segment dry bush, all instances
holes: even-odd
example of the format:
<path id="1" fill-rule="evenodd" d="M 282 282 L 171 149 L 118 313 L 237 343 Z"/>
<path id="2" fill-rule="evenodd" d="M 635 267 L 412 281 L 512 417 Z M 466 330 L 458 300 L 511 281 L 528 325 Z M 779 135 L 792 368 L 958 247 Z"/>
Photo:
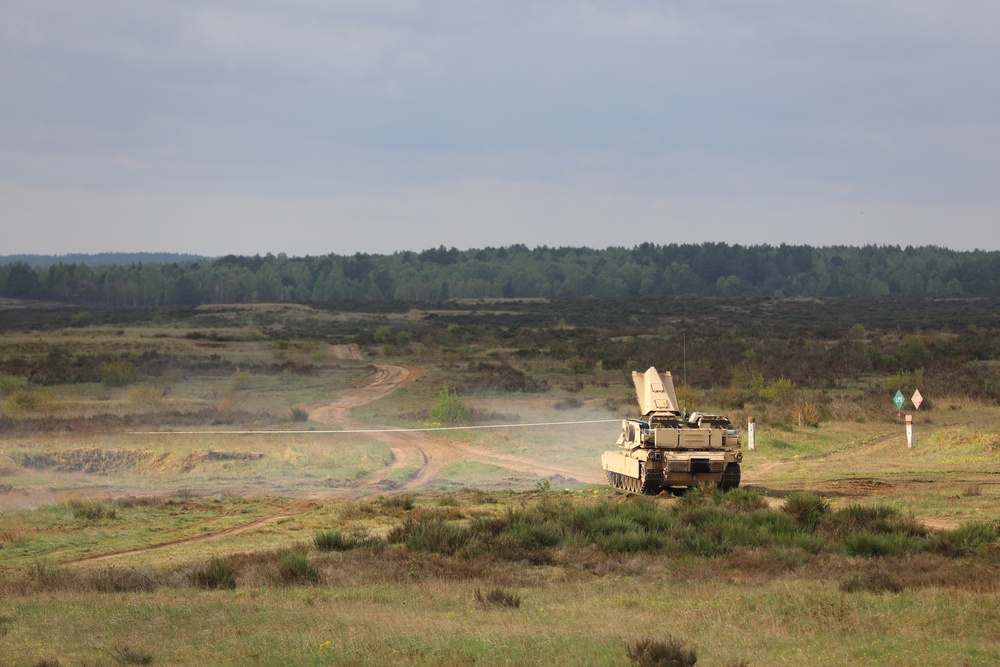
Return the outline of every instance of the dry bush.
<path id="1" fill-rule="evenodd" d="M 123 387 L 128 385 L 134 381 L 138 372 L 135 364 L 126 359 L 117 359 L 105 362 L 99 367 L 99 375 L 101 383 L 109 387 Z"/>
<path id="2" fill-rule="evenodd" d="M 414 509 L 415 495 L 411 493 L 402 494 L 386 497 L 380 496 L 375 502 L 388 509 L 396 509 L 406 511 Z"/>
<path id="3" fill-rule="evenodd" d="M 338 508 L 338 516 L 342 521 L 365 520 L 377 516 L 381 513 L 379 508 L 374 503 L 366 501 L 345 503 Z"/>
<path id="4" fill-rule="evenodd" d="M 134 648 L 126 645 L 120 644 L 106 651 L 118 664 L 125 665 L 151 665 L 154 659 L 153 654 L 143 649 Z"/>
<path id="5" fill-rule="evenodd" d="M 165 390 L 161 387 L 156 386 L 143 383 L 128 388 L 127 399 L 132 407 L 142 410 L 154 410 L 162 404 L 166 394 Z"/>
<path id="6" fill-rule="evenodd" d="M 243 391 L 251 389 L 253 387 L 254 381 L 250 372 L 245 370 L 236 370 L 231 377 L 231 386 L 234 391 Z"/>
<path id="7" fill-rule="evenodd" d="M 639 667 L 692 667 L 697 663 L 696 651 L 692 648 L 688 648 L 683 641 L 668 637 L 666 641 L 643 639 L 631 644 L 626 644 L 626 651 L 630 660 Z"/>
<path id="8" fill-rule="evenodd" d="M 54 398 L 51 392 L 38 390 L 27 387 L 20 387 L 11 393 L 7 398 L 5 404 L 7 412 L 12 415 L 19 415 L 26 412 L 39 413 L 43 413 L 47 412 L 54 402 Z"/>
<path id="9" fill-rule="evenodd" d="M 167 581 L 162 573 L 122 567 L 109 567 L 98 570 L 85 570 L 62 568 L 37 563 L 24 574 L 16 578 L 0 581 L 0 595 L 33 595 L 45 592 L 52 593 L 82 593 L 89 592 L 112 593 L 147 592 L 155 590 Z"/>
<path id="10" fill-rule="evenodd" d="M 788 415 L 788 420 L 793 423 L 802 426 L 818 427 L 823 420 L 823 416 L 820 410 L 815 406 L 808 402 L 801 402 L 794 405 Z"/>
<path id="11" fill-rule="evenodd" d="M 0 396 L 7 396 L 18 390 L 26 381 L 24 378 L 18 377 L 5 372 L 0 372 Z"/>
<path id="12" fill-rule="evenodd" d="M 356 549 L 365 549 L 375 553 L 382 553 L 388 544 L 383 538 L 371 535 L 363 530 L 356 530 L 348 533 L 326 530 L 328 531 L 318 531 L 314 536 L 313 545 L 320 551 L 348 551 Z"/>
<path id="13" fill-rule="evenodd" d="M 116 510 L 107 506 L 103 502 L 78 499 L 72 499 L 67 504 L 72 510 L 74 518 L 83 519 L 90 521 L 105 519 L 114 519 L 117 515 Z"/>
<path id="14" fill-rule="evenodd" d="M 128 568 L 111 566 L 100 570 L 89 573 L 86 584 L 88 590 L 107 593 L 132 592 L 150 592 L 154 590 L 161 584 L 160 576 L 149 572 Z"/>
<path id="15" fill-rule="evenodd" d="M 502 392 L 535 393 L 548 390 L 548 383 L 544 380 L 535 379 L 524 372 L 505 361 L 497 364 L 482 362 L 471 365 L 468 370 L 470 374 L 459 384 L 464 394 L 476 394 Z"/>
<path id="16" fill-rule="evenodd" d="M 149 507 L 158 508 L 169 504 L 170 500 L 166 498 L 158 496 L 129 496 L 127 497 L 121 497 L 113 499 L 113 503 L 120 508 L 127 509 L 138 507 Z"/>
<path id="17" fill-rule="evenodd" d="M 975 497 L 980 496 L 982 492 L 981 485 L 978 483 L 969 483 L 964 486 L 960 492 L 960 496 L 965 497 Z"/>
<path id="18" fill-rule="evenodd" d="M 867 592 L 879 594 L 884 593 L 899 593 L 905 588 L 892 572 L 882 569 L 877 569 L 867 572 L 854 574 L 840 585 L 841 590 L 848 593 L 861 592 Z"/>
<path id="19" fill-rule="evenodd" d="M 520 607 L 521 599 L 519 595 L 502 588 L 495 588 L 490 590 L 484 594 L 479 588 L 475 588 L 474 598 L 479 605 L 486 609 L 497 607 L 502 608 L 511 608 L 515 609 Z"/>

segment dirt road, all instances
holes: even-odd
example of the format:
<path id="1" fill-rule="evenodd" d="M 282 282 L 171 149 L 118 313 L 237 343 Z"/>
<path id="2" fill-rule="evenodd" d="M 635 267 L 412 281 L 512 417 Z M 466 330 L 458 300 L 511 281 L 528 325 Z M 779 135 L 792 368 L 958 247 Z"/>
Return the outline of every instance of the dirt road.
<path id="1" fill-rule="evenodd" d="M 385 472 L 401 468 L 410 468 L 416 471 L 402 486 L 407 489 L 417 489 L 428 486 L 445 465 L 459 461 L 478 461 L 522 472 L 530 472 L 543 477 L 557 475 L 587 483 L 604 483 L 604 478 L 599 468 L 589 469 L 575 466 L 555 465 L 517 456 L 500 454 L 465 444 L 446 441 L 427 432 L 372 432 L 371 437 L 387 444 L 393 456 L 392 462 Z M 376 373 L 363 385 L 343 391 L 336 399 L 306 407 L 311 420 L 352 430 L 371 430 L 390 429 L 395 427 L 363 423 L 350 418 L 351 409 L 373 402 L 412 383 L 425 371 L 421 367 L 380 365 L 376 364 Z M 339 358 L 360 360 L 361 356 L 356 346 L 333 346 L 332 353 Z M 386 486 L 385 475 L 368 483 L 373 492 Z"/>

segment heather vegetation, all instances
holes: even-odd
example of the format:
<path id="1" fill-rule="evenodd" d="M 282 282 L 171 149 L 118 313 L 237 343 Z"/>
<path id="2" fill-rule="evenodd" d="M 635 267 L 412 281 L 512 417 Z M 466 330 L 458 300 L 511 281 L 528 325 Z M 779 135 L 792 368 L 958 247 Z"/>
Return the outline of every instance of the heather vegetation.
<path id="1" fill-rule="evenodd" d="M 530 664 L 605 665 L 996 664 L 1000 569 L 1000 309 L 995 298 L 751 299 L 658 296 L 544 301 L 361 302 L 145 309 L 15 305 L 0 320 L 0 663 L 16 665 L 205 664 Z M 729 415 L 741 430 L 752 416 L 758 427 L 757 451 L 744 450 L 744 485 L 726 493 L 704 486 L 681 495 L 633 496 L 601 485 L 600 452 L 615 446 L 620 419 L 637 410 L 628 372 L 652 365 L 672 372 L 685 406 Z M 907 450 L 892 394 L 917 390 L 926 398 L 916 415 L 917 446 Z M 396 430 L 445 426 L 485 428 L 398 434 Z"/>
<path id="2" fill-rule="evenodd" d="M 717 665 L 845 663 L 895 664 L 905 657 L 921 663 L 948 662 L 953 655 L 974 656 L 972 664 L 993 662 L 1000 653 L 992 633 L 999 609 L 996 572 L 1000 564 L 1000 536 L 995 525 L 977 522 L 952 530 L 929 529 L 894 506 L 849 504 L 837 509 L 815 494 L 801 493 L 784 508 L 770 508 L 761 491 L 698 489 L 679 499 L 629 497 L 607 490 L 568 493 L 544 488 L 529 492 L 462 491 L 450 494 L 402 495 L 353 502 L 319 501 L 283 531 L 260 531 L 252 542 L 222 551 L 205 541 L 110 564 L 66 560 L 61 565 L 23 559 L 14 543 L 14 566 L 0 577 L 0 591 L 7 602 L 0 653 L 17 665 L 43 660 L 100 662 L 109 646 L 128 647 L 160 664 L 215 662 L 378 665 L 393 660 L 400 645 L 419 648 L 419 664 L 514 660 L 590 664 L 704 664 Z M 71 504 L 79 528 L 59 527 L 49 548 L 68 547 L 85 526 L 112 524 L 125 533 L 142 524 L 173 531 L 183 523 L 177 507 L 220 513 L 237 501 L 257 514 L 267 514 L 267 500 L 222 501 L 173 500 Z M 171 642 L 154 642 L 156 627 L 133 632 L 134 623 L 97 624 L 98 618 L 135 619 L 169 613 Z M 942 623 L 964 629 L 947 643 L 914 641 Z M 48 636 L 77 640 L 45 644 L 33 641 L 38 609 L 46 609 Z M 23 544 L 38 515 L 13 514 Z M 203 633 L 206 614 L 234 631 Z M 906 629 L 902 637 L 884 631 L 887 616 Z M 73 611 L 79 605 L 104 612 L 89 621 Z M 312 544 L 296 533 L 314 527 Z M 489 643 L 476 640 L 489 631 Z"/>

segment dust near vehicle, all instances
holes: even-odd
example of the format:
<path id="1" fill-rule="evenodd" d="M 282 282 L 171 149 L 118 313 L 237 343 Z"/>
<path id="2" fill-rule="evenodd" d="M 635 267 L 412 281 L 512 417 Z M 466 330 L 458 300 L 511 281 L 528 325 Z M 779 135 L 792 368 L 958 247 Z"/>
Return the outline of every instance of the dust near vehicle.
<path id="1" fill-rule="evenodd" d="M 686 488 L 705 482 L 714 483 L 724 490 L 738 487 L 740 482 L 742 454 L 740 436 L 727 417 L 696 412 L 688 414 L 680 409 L 670 372 L 659 373 L 653 366 L 643 373 L 633 372 L 632 376 L 641 413 L 641 418 L 622 420 L 622 433 L 617 442 L 619 449 L 603 452 L 602 463 L 610 486 L 638 493 L 655 494 L 666 488 Z"/>

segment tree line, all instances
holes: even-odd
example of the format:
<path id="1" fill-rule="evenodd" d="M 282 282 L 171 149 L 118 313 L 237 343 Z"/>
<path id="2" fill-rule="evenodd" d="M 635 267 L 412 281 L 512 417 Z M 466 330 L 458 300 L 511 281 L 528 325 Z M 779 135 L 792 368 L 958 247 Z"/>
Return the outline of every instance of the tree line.
<path id="1" fill-rule="evenodd" d="M 348 300 L 442 301 L 457 298 L 560 298 L 671 295 L 754 297 L 866 297 L 894 295 L 960 295 L 993 294 L 1000 291 L 1000 251 L 957 251 L 939 247 L 742 245 L 719 243 L 657 245 L 645 243 L 631 248 L 541 247 L 514 246 L 463 250 L 441 247 L 418 252 L 290 257 L 286 255 L 227 256 L 215 259 L 92 265 L 81 262 L 30 263 L 22 260 L 0 266 L 0 296 L 117 307 L 294 301 L 298 302 Z"/>

